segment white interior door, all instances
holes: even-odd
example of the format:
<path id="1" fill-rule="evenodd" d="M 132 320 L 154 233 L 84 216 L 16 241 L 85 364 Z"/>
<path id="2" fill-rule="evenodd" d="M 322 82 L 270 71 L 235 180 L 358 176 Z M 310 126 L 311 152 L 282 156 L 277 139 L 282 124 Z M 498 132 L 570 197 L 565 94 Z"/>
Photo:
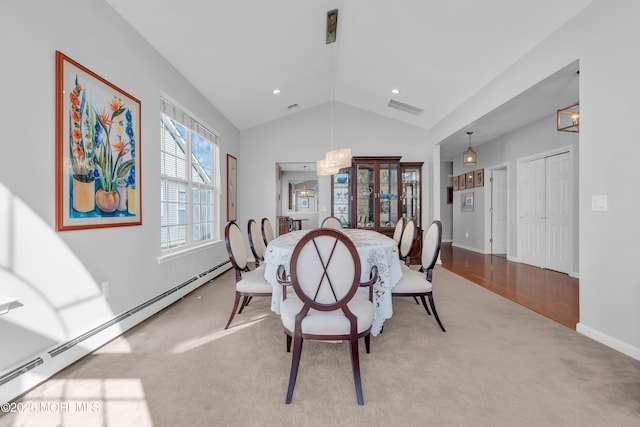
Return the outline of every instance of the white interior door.
<path id="1" fill-rule="evenodd" d="M 491 249 L 492 254 L 506 254 L 507 250 L 507 198 L 507 174 L 506 170 L 493 170 L 491 178 L 491 222 Z"/>
<path id="2" fill-rule="evenodd" d="M 519 176 L 520 225 L 520 255 L 522 262 L 539 267 L 545 268 L 546 258 L 545 201 L 545 159 L 541 158 L 520 164 Z"/>
<path id="3" fill-rule="evenodd" d="M 571 267 L 571 226 L 570 226 L 572 198 L 571 181 L 571 166 L 569 152 L 545 158 L 546 182 L 546 268 L 569 274 Z"/>

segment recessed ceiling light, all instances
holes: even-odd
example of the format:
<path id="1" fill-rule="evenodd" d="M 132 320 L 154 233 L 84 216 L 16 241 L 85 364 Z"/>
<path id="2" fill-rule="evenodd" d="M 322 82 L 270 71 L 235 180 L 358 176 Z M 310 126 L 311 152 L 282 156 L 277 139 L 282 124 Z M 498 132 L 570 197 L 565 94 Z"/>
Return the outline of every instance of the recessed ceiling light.
<path id="1" fill-rule="evenodd" d="M 396 88 L 395 88 L 390 91 L 394 94 L 399 94 L 400 92 L 400 90 Z"/>
<path id="2" fill-rule="evenodd" d="M 274 89 L 273 92 L 273 94 L 277 94 L 276 95 L 280 93 L 281 92 L 280 89 Z"/>

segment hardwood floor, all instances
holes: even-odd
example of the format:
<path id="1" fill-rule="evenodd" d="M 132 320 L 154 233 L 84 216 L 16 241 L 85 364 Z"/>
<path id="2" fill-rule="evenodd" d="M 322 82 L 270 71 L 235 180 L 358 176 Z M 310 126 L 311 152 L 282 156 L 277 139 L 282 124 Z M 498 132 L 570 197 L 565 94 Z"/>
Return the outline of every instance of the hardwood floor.
<path id="1" fill-rule="evenodd" d="M 454 247 L 449 243 L 442 243 L 441 258 L 443 267 L 463 277 L 519 304 L 574 330 L 579 320 L 579 280 L 565 274 L 510 261 L 503 257 L 487 255 Z"/>

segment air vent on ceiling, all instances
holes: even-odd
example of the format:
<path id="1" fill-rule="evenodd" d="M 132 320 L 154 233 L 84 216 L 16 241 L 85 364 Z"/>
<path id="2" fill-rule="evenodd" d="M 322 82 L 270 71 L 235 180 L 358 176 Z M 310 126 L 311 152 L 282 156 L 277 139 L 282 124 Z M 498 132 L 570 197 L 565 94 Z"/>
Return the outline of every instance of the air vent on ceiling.
<path id="1" fill-rule="evenodd" d="M 424 110 L 422 108 L 418 107 L 405 103 L 392 99 L 390 99 L 388 105 L 389 107 L 393 108 L 412 114 L 416 115 L 420 115 Z"/>
<path id="2" fill-rule="evenodd" d="M 298 107 L 298 105 L 299 104 L 296 103 L 292 104 L 288 106 L 287 107 L 288 110 L 290 110 L 294 109 Z"/>

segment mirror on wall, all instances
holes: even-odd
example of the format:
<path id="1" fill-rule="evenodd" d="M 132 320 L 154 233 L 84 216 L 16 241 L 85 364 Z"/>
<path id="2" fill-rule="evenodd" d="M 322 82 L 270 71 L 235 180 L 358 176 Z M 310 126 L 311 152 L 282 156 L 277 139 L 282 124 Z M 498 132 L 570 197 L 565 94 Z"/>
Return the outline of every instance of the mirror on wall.
<path id="1" fill-rule="evenodd" d="M 305 229 L 312 229 L 318 227 L 318 222 L 319 202 L 320 198 L 317 171 L 315 162 L 278 162 L 276 165 L 276 184 L 277 202 L 276 217 L 281 218 L 285 218 L 297 220 L 298 227 Z"/>
<path id="2" fill-rule="evenodd" d="M 278 178 L 279 210 L 279 215 L 287 215 L 295 213 L 306 214 L 317 214 L 318 210 L 318 200 L 319 196 L 318 187 L 318 178 L 316 172 L 316 163 L 279 162 L 276 166 Z"/>

